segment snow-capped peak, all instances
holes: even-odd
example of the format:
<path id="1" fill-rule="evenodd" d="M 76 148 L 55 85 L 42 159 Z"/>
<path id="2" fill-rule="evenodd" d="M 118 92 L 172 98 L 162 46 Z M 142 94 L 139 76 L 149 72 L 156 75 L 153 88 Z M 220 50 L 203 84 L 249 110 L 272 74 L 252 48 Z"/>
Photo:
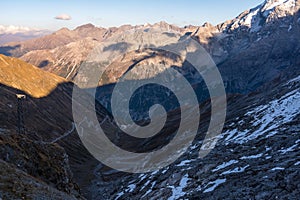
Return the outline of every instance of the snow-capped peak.
<path id="1" fill-rule="evenodd" d="M 276 7 L 277 6 L 278 6 L 287 2 L 293 2 L 291 1 L 295 2 L 295 0 L 268 0 L 264 2 L 264 10 L 270 10 Z"/>
<path id="2" fill-rule="evenodd" d="M 296 3 L 296 0 L 268 0 L 264 2 L 262 8 L 261 7 L 261 12 L 262 12 L 264 17 L 267 17 L 271 11 L 272 12 L 276 7 L 279 7 L 283 9 L 283 10 L 287 10 L 293 7 L 295 7 Z"/>
<path id="3" fill-rule="evenodd" d="M 255 32 L 260 31 L 262 22 L 269 21 L 273 18 L 279 18 L 284 17 L 288 15 L 292 15 L 298 11 L 299 7 L 296 2 L 300 0 L 266 0 L 261 4 L 256 7 L 249 10 L 243 13 L 233 20 L 233 23 L 229 25 L 229 29 L 233 30 L 238 28 L 241 27 L 248 27 L 250 30 L 250 32 Z"/>

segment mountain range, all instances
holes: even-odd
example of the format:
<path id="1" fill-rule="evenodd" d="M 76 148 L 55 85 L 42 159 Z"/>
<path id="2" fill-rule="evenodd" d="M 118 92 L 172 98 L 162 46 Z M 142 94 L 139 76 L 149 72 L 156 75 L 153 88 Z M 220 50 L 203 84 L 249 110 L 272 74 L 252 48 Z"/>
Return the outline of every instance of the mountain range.
<path id="1" fill-rule="evenodd" d="M 72 29 L 63 28 L 50 34 L 20 42 L 10 42 L 0 46 L 0 100 L 0 159 L 1 171 L 0 198 L 5 199 L 179 199 L 298 199 L 300 195 L 300 153 L 300 122 L 300 0 L 267 0 L 256 7 L 245 11 L 235 18 L 214 26 L 209 23 L 198 26 L 179 27 L 163 22 L 135 26 L 125 25 L 119 27 L 103 28 L 88 24 Z M 99 162 L 86 150 L 79 137 L 72 114 L 72 93 L 75 87 L 82 93 L 81 100 L 88 103 L 83 105 L 76 103 L 81 107 L 95 105 L 96 114 L 111 141 L 124 149 L 131 151 L 138 149 L 145 151 L 156 149 L 168 143 L 174 136 L 178 127 L 181 111 L 174 100 L 164 104 L 168 113 L 168 120 L 160 133 L 153 137 L 141 140 L 130 137 L 122 132 L 116 123 L 111 111 L 110 99 L 116 83 L 124 72 L 145 65 L 144 71 L 136 71 L 132 80 L 158 76 L 163 68 L 176 68 L 191 84 L 197 95 L 201 114 L 198 133 L 193 143 L 183 155 L 174 163 L 164 168 L 151 173 L 131 174 L 112 169 Z M 105 77 L 95 85 L 79 89 L 74 82 L 78 77 L 81 65 L 85 63 L 92 50 L 112 38 L 127 32 L 148 31 L 149 29 L 168 30 L 165 35 L 171 39 L 175 32 L 179 38 L 190 37 L 204 47 L 214 61 L 222 76 L 227 94 L 227 114 L 224 128 L 214 149 L 202 160 L 198 157 L 210 121 L 211 113 L 211 103 L 202 79 L 193 73 L 190 63 L 174 58 L 166 52 L 150 50 L 129 52 L 113 62 Z M 24 121 L 26 129 L 26 135 L 18 135 L 17 130 L 17 105 L 16 94 L 26 94 Z M 148 123 L 149 119 L 143 114 L 136 112 L 132 116 L 138 124 Z M 144 99 L 137 98 L 145 91 L 141 91 L 133 96 L 135 106 L 148 107 Z M 149 96 L 161 100 L 160 89 L 152 90 Z M 97 88 L 96 101 L 89 94 L 89 89 Z M 146 66 L 156 66 L 155 70 L 146 74 Z M 84 82 L 87 77 L 79 77 Z M 141 38 L 147 40 L 147 34 Z"/>

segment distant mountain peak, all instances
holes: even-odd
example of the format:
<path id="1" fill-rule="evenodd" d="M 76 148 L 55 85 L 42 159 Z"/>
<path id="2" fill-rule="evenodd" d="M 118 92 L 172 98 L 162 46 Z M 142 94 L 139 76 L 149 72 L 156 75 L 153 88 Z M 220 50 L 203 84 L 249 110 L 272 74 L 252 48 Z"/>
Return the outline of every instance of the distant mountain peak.
<path id="1" fill-rule="evenodd" d="M 213 27 L 215 25 L 210 24 L 212 23 L 206 22 L 201 26 L 204 27 Z"/>
<path id="2" fill-rule="evenodd" d="M 96 26 L 91 23 L 87 23 L 89 24 L 85 24 L 77 27 L 76 29 L 83 28 L 93 28 Z"/>
<path id="3" fill-rule="evenodd" d="M 74 31 L 91 30 L 96 29 L 98 29 L 98 26 L 97 28 L 94 24 L 90 23 L 87 23 L 89 24 L 84 24 L 79 26 L 74 29 Z"/>
<path id="4" fill-rule="evenodd" d="M 69 29 L 65 27 L 60 29 L 55 33 L 58 34 L 65 34 L 70 32 L 70 29 Z"/>
<path id="5" fill-rule="evenodd" d="M 289 10 L 296 6 L 296 2 L 298 1 L 299 3 L 300 1 L 296 0 L 266 0 L 261 6 L 261 11 L 266 18 L 268 16 L 270 12 L 274 11 L 275 8 L 280 8 L 282 10 Z"/>
<path id="6" fill-rule="evenodd" d="M 234 30 L 243 27 L 248 27 L 251 33 L 252 32 L 256 32 L 260 30 L 265 22 L 269 22 L 274 20 L 288 16 L 291 16 L 298 12 L 300 8 L 300 0 L 266 0 L 261 4 L 256 7 L 246 11 L 242 13 L 236 18 L 232 20 L 227 29 Z"/>

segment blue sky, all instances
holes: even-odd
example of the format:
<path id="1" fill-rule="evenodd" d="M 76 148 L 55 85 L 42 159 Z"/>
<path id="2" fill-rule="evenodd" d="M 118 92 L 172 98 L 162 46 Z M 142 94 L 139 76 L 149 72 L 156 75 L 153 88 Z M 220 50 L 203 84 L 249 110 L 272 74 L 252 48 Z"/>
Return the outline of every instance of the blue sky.
<path id="1" fill-rule="evenodd" d="M 213 24 L 217 24 L 229 19 L 233 18 L 245 10 L 254 7 L 264 1 L 262 0 L 212 0 L 208 1 L 200 0 L 193 0 L 189 1 L 179 0 L 150 0 L 108 0 L 104 1 L 98 0 L 89 1 L 79 0 L 19 0 L 15 1 L 11 0 L 1 1 L 0 25 L 9 25 L 33 27 L 44 29 L 56 30 L 62 27 L 67 27 L 72 29 L 80 25 L 88 23 L 92 23 L 98 26 L 108 27 L 115 26 L 119 26 L 123 24 L 136 24 L 153 23 L 163 21 L 181 26 L 190 24 L 197 25 L 201 25 L 207 21 Z M 54 18 L 61 14 L 67 14 L 71 16 L 72 20 L 58 20 Z"/>

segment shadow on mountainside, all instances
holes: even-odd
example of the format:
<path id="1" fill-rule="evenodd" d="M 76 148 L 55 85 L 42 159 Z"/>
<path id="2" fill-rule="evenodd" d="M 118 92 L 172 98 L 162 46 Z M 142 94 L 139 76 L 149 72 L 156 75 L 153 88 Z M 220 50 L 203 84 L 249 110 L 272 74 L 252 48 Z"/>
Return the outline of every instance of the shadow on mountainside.
<path id="1" fill-rule="evenodd" d="M 0 46 L 0 54 L 3 54 L 7 56 L 13 56 L 11 52 L 11 51 L 16 50 L 22 46 L 18 44 L 19 45 L 9 46 Z"/>

